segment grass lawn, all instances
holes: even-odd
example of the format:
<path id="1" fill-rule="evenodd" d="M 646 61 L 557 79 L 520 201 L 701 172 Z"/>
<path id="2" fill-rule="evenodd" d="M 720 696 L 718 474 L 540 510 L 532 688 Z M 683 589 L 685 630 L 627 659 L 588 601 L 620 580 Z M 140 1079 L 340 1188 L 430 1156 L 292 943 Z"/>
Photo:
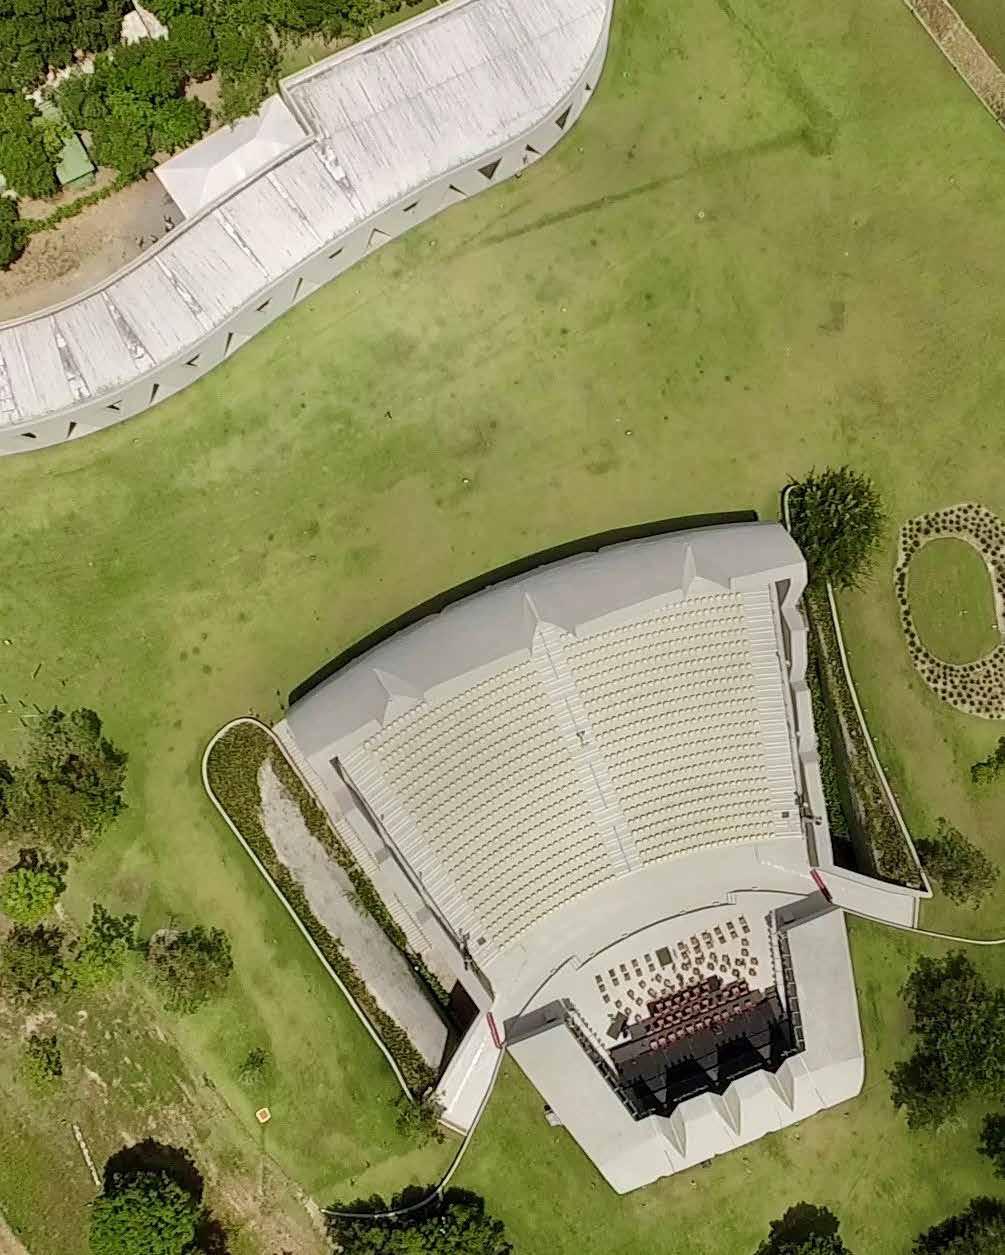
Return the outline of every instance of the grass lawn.
<path id="1" fill-rule="evenodd" d="M 1005 792 L 976 795 L 967 772 L 1005 730 L 941 706 L 914 673 L 900 636 L 891 576 L 899 520 L 967 498 L 1005 513 L 998 458 L 1005 375 L 996 346 L 1005 332 L 1000 206 L 1005 195 L 1005 139 L 899 0 L 764 5 L 760 0 L 619 0 L 610 61 L 592 104 L 567 141 L 522 178 L 439 217 L 379 253 L 281 320 L 209 377 L 144 417 L 55 451 L 0 461 L 2 624 L 0 750 L 15 752 L 20 701 L 94 705 L 131 756 L 128 813 L 72 877 L 69 909 L 82 913 L 93 897 L 138 911 L 149 929 L 171 917 L 223 925 L 233 937 L 237 974 L 227 1002 L 173 1027 L 188 1070 L 211 1081 L 224 1104 L 217 1130 L 233 1141 L 259 1133 L 235 1069 L 252 1044 L 271 1050 L 278 1075 L 264 1150 L 321 1201 L 433 1178 L 447 1151 L 409 1152 L 394 1130 L 392 1078 L 202 793 L 197 766 L 205 740 L 232 714 L 279 715 L 287 691 L 353 640 L 415 603 L 480 571 L 576 535 L 648 518 L 751 507 L 772 518 L 785 476 L 844 460 L 877 478 L 893 521 L 876 580 L 842 604 L 853 665 L 883 758 L 919 832 L 943 814 L 1001 861 Z M 855 930 L 873 1087 L 848 1116 L 826 1116 L 750 1152 L 751 1176 L 739 1158 L 619 1202 L 542 1121 L 523 1081 L 509 1072 L 464 1172 L 523 1236 L 525 1253 L 546 1248 L 528 1232 L 536 1216 L 559 1250 L 558 1214 L 573 1228 L 594 1218 L 593 1249 L 623 1250 L 640 1233 L 682 1249 L 743 1255 L 770 1215 L 790 1202 L 835 1200 L 862 1252 L 904 1251 L 914 1232 L 992 1184 L 970 1151 L 973 1126 L 952 1132 L 953 1155 L 931 1140 L 906 1138 L 889 1112 L 881 1072 L 903 1033 L 894 993 L 912 942 Z M 25 1234 L 33 1255 L 74 1250 L 48 1238 L 39 1215 L 65 1203 L 61 1179 L 38 1179 Z M 979 915 L 939 903 L 925 908 L 925 923 L 1001 932 L 1005 886 Z M 6 1212 L 29 1173 L 0 1153 L 0 1208 Z"/>
<path id="2" fill-rule="evenodd" d="M 991 582 L 985 561 L 971 544 L 952 538 L 940 538 L 928 542 L 912 558 L 909 566 L 908 585 L 911 614 L 922 643 L 938 658 L 951 663 L 969 663 L 990 652 L 1000 641 Z"/>

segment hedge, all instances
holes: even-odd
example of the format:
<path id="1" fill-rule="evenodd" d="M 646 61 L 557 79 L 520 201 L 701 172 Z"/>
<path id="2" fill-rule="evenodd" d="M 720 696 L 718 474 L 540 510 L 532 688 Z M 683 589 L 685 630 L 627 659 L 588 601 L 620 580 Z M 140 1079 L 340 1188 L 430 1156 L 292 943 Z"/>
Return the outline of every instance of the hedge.
<path id="1" fill-rule="evenodd" d="M 317 919 L 309 905 L 302 886 L 277 856 L 262 826 L 258 777 L 261 766 L 268 758 L 279 779 L 297 802 L 310 829 L 348 874 L 361 900 L 391 939 L 415 966 L 414 956 L 408 952 L 403 933 L 391 919 L 374 888 L 348 851 L 337 841 L 317 803 L 310 797 L 269 734 L 262 728 L 242 723 L 231 728 L 212 746 L 206 767 L 210 788 L 341 981 L 356 1000 L 392 1054 L 414 1095 L 420 1095 L 434 1083 L 435 1075 L 401 1027 L 379 1005 L 338 942 Z"/>
<path id="2" fill-rule="evenodd" d="M 882 879 L 915 888 L 922 888 L 919 872 L 875 770 L 842 667 L 836 634 L 825 589 L 811 584 L 803 598 L 810 628 L 810 641 L 816 675 L 810 678 L 820 685 L 815 697 L 815 717 L 821 748 L 821 765 L 829 816 L 835 803 L 855 846 L 871 873 Z M 853 814 L 847 814 L 840 800 L 846 787 Z M 840 746 L 829 740 L 832 731 L 840 740 Z"/>

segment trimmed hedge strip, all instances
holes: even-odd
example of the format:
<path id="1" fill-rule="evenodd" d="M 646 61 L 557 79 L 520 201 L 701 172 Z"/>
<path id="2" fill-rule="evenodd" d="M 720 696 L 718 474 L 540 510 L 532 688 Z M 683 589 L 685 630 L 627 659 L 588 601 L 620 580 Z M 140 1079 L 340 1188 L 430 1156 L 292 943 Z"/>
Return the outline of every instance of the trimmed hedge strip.
<path id="1" fill-rule="evenodd" d="M 281 781 L 300 805 L 305 821 L 309 823 L 303 787 L 266 731 L 251 724 L 239 724 L 232 728 L 212 746 L 207 763 L 207 774 L 211 788 L 325 957 L 361 1007 L 393 1055 L 414 1094 L 418 1096 L 434 1083 L 435 1075 L 399 1024 L 380 1007 L 342 948 L 312 912 L 302 886 L 278 858 L 262 826 L 257 773 L 268 758 Z M 376 898 L 376 892 L 356 864 L 356 871 Z M 307 799 L 319 811 L 312 799 Z"/>
<path id="2" fill-rule="evenodd" d="M 810 629 L 810 637 L 820 688 L 819 698 L 833 714 L 834 723 L 820 717 L 816 710 L 818 736 L 823 747 L 826 732 L 835 724 L 844 752 L 840 757 L 832 743 L 828 749 L 829 767 L 824 769 L 824 752 L 821 748 L 821 763 L 829 815 L 834 792 L 853 841 L 869 865 L 870 872 L 883 879 L 913 888 L 922 888 L 917 868 L 875 773 L 845 678 L 825 590 L 810 585 L 803 598 Z M 845 814 L 840 804 L 839 756 L 843 761 L 847 786 L 854 814 Z"/>

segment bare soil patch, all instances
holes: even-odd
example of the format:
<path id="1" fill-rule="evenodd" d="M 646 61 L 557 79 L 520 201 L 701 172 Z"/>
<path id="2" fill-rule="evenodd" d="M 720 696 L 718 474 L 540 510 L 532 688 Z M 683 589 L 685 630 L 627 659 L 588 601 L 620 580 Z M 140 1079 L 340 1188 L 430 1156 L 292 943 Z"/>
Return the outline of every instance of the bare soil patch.
<path id="1" fill-rule="evenodd" d="M 22 257 L 8 270 L 0 273 L 0 321 L 32 313 L 82 293 L 112 274 L 166 232 L 165 216 L 177 224 L 183 219 L 180 211 L 154 176 L 150 175 L 87 209 L 53 229 L 32 236 Z M 24 217 L 41 217 L 61 202 L 25 203 L 21 210 Z M 104 170 L 100 176 L 105 183 L 115 176 Z"/>

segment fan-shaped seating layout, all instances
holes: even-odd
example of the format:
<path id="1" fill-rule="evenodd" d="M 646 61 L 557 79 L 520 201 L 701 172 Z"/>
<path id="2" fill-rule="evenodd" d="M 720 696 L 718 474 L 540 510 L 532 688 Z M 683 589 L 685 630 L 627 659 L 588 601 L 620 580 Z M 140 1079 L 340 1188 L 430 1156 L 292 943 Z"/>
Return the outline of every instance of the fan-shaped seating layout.
<path id="1" fill-rule="evenodd" d="M 551 1120 L 565 1125 L 616 1189 L 627 1190 L 732 1148 L 858 1093 L 863 1077 L 862 1043 L 843 914 L 820 889 L 813 872 L 833 865 L 805 672 L 805 627 L 798 604 L 807 577 L 800 552 L 780 525 L 754 523 L 717 526 L 620 543 L 544 565 L 460 599 L 360 654 L 293 704 L 277 730 L 417 950 L 462 985 L 480 1012 L 440 1081 L 448 1122 L 468 1128 L 489 1082 L 500 1036 L 548 1103 Z"/>
<path id="2" fill-rule="evenodd" d="M 0 453 L 24 452 L 85 435 L 139 413 L 183 388 L 241 347 L 255 332 L 367 254 L 431 215 L 517 174 L 560 140 L 587 103 L 604 63 L 612 0 L 452 0 L 285 80 L 255 119 L 208 138 L 165 165 L 163 183 L 176 191 L 187 220 L 98 287 L 49 310 L 0 325 Z"/>

